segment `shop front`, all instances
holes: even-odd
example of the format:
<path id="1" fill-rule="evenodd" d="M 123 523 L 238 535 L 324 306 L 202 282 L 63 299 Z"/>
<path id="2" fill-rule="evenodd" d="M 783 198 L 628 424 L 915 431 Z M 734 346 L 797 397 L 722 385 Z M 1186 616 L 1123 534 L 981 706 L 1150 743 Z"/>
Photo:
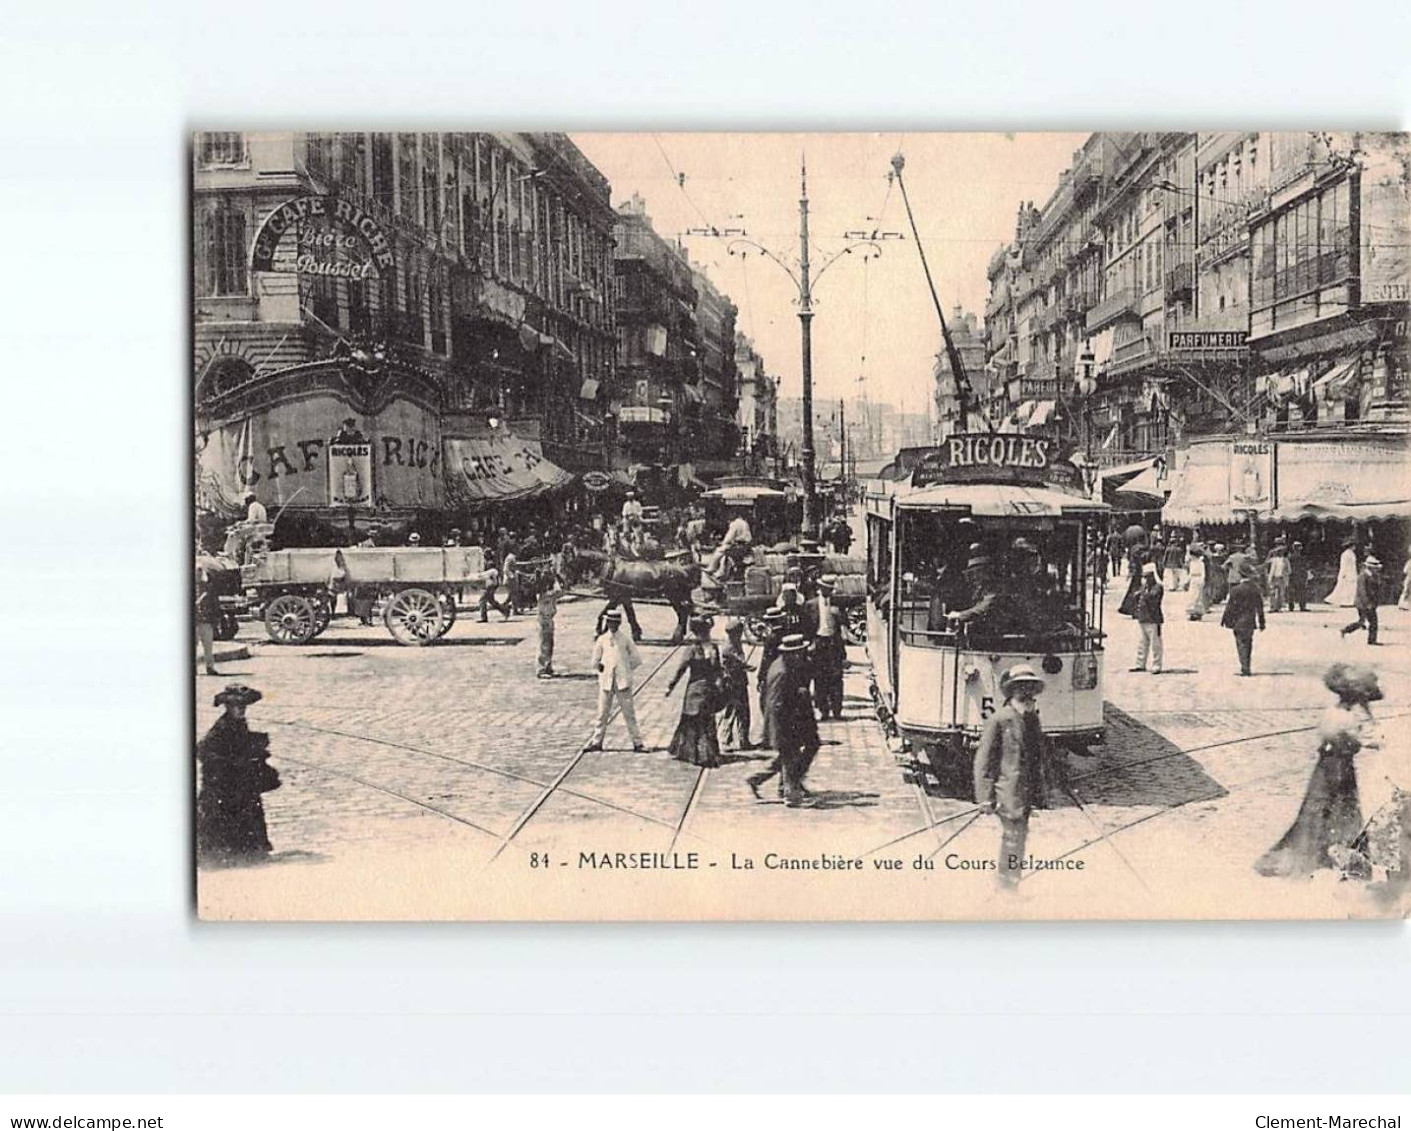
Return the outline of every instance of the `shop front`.
<path id="1" fill-rule="evenodd" d="M 1372 551 L 1382 560 L 1386 577 L 1400 577 L 1411 532 L 1411 467 L 1408 463 L 1408 437 L 1402 429 L 1368 427 L 1357 431 L 1323 430 L 1287 434 L 1216 438 L 1195 442 L 1178 453 L 1172 491 L 1162 516 L 1166 526 L 1193 529 L 1207 542 L 1249 537 L 1264 551 L 1279 536 L 1302 542 L 1314 572 L 1331 580 L 1344 540 L 1354 537 L 1361 552 Z"/>
<path id="2" fill-rule="evenodd" d="M 253 494 L 276 523 L 276 539 L 284 545 L 325 544 L 374 527 L 407 524 L 439 513 L 445 505 L 440 419 L 432 389 L 382 373 L 374 380 L 344 363 L 329 360 L 273 374 L 230 395 L 197 406 L 196 499 L 198 512 L 224 522 L 244 517 L 247 496 Z"/>

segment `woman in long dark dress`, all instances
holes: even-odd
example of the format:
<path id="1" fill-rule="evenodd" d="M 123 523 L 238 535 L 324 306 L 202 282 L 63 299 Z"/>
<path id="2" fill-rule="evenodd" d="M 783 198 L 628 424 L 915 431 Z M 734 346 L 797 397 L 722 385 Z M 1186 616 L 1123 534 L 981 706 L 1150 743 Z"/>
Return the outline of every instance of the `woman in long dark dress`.
<path id="1" fill-rule="evenodd" d="M 1338 696 L 1339 702 L 1325 713 L 1318 726 L 1319 743 L 1317 760 L 1295 821 L 1278 843 L 1255 863 L 1256 871 L 1267 876 L 1310 876 L 1322 869 L 1337 869 L 1364 828 L 1353 756 L 1362 748 L 1362 730 L 1374 722 L 1368 703 L 1383 698 L 1374 670 L 1363 666 L 1335 663 L 1324 676 L 1324 684 Z"/>
<path id="2" fill-rule="evenodd" d="M 673 758 L 702 767 L 713 767 L 722 764 L 714 714 L 718 708 L 718 693 L 721 686 L 721 663 L 717 647 L 710 642 L 712 620 L 708 617 L 692 617 L 688 624 L 694 638 L 686 655 L 669 682 L 664 694 L 669 696 L 683 677 L 687 680 L 679 722 L 668 749 Z"/>
<path id="3" fill-rule="evenodd" d="M 278 772 L 268 765 L 268 735 L 248 730 L 245 715 L 247 707 L 263 698 L 259 691 L 234 683 L 215 696 L 214 703 L 226 710 L 197 744 L 196 753 L 202 774 L 197 801 L 197 854 L 203 863 L 240 863 L 261 859 L 273 849 L 268 839 L 261 794 L 279 786 Z"/>

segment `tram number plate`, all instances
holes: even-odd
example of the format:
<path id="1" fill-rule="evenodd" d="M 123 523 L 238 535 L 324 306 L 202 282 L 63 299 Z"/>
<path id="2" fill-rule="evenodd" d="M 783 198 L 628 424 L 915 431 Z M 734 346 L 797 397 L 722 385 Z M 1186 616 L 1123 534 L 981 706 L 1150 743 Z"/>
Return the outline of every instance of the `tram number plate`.
<path id="1" fill-rule="evenodd" d="M 985 696 L 981 698 L 981 719 L 988 719 L 994 712 L 994 696 Z"/>

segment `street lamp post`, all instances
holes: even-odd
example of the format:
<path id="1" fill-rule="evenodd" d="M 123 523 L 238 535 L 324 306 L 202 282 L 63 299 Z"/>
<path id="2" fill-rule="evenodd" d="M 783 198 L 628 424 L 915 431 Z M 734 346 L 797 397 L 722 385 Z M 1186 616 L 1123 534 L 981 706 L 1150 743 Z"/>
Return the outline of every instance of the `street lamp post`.
<path id="1" fill-rule="evenodd" d="M 816 509 L 815 460 L 812 423 L 812 374 L 811 327 L 812 317 L 808 228 L 808 205 L 806 185 L 806 163 L 801 162 L 800 235 L 800 260 L 799 317 L 801 326 L 802 426 L 801 468 L 804 488 L 804 504 L 803 517 L 804 533 L 815 538 L 818 530 Z"/>
<path id="2" fill-rule="evenodd" d="M 811 325 L 813 317 L 812 291 L 825 272 L 841 258 L 861 248 L 864 259 L 880 257 L 881 249 L 877 241 L 886 238 L 901 238 L 895 233 L 847 233 L 849 243 L 824 261 L 815 275 L 809 258 L 808 205 L 805 162 L 801 162 L 800 231 L 800 253 L 797 273 L 781 258 L 759 243 L 747 238 L 735 238 L 727 247 L 728 254 L 744 257 L 750 251 L 762 255 L 784 270 L 798 290 L 798 314 L 801 329 L 802 441 L 800 448 L 800 466 L 804 490 L 804 534 L 817 537 L 818 524 L 813 431 L 813 399 Z"/>

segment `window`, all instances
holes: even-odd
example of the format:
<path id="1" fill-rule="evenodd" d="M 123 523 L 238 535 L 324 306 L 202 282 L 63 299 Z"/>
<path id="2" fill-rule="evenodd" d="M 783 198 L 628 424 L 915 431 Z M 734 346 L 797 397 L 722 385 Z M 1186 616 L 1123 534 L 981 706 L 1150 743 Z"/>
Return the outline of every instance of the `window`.
<path id="1" fill-rule="evenodd" d="M 393 138 L 391 134 L 379 133 L 372 135 L 372 195 L 376 203 L 389 212 L 392 208 L 394 197 L 394 153 Z"/>
<path id="2" fill-rule="evenodd" d="M 330 178 L 332 174 L 333 152 L 333 136 L 325 133 L 311 133 L 306 136 L 306 161 L 309 172 L 319 177 Z"/>
<path id="3" fill-rule="evenodd" d="M 444 289 L 439 272 L 434 267 L 427 278 L 427 294 L 431 331 L 431 348 L 435 353 L 446 354 L 447 341 L 445 330 Z"/>
<path id="4" fill-rule="evenodd" d="M 367 283 L 362 280 L 347 280 L 348 330 L 355 335 L 364 336 L 370 333 L 371 325 L 368 302 Z"/>
<path id="5" fill-rule="evenodd" d="M 417 345 L 423 345 L 425 340 L 425 328 L 424 324 L 426 291 L 426 278 L 420 265 L 410 262 L 405 269 L 406 285 L 406 296 L 405 311 L 402 321 L 402 338 Z"/>
<path id="6" fill-rule="evenodd" d="M 365 135 L 358 133 L 340 133 L 338 137 L 338 178 L 346 185 L 352 188 L 360 195 L 367 195 L 367 168 Z"/>
<path id="7" fill-rule="evenodd" d="M 244 134 L 237 132 L 210 132 L 201 134 L 199 162 L 205 167 L 244 165 L 247 161 L 247 157 Z"/>
<path id="8" fill-rule="evenodd" d="M 416 134 L 397 134 L 397 210 L 398 214 L 414 223 L 420 223 L 421 219 L 418 203 L 417 153 Z"/>
<path id="9" fill-rule="evenodd" d="M 1349 184 L 1343 181 L 1299 202 L 1253 232 L 1254 263 L 1253 298 L 1256 307 L 1264 307 L 1343 282 L 1352 274 L 1352 238 L 1349 209 Z"/>
<path id="10" fill-rule="evenodd" d="M 198 265 L 198 285 L 203 296 L 248 295 L 246 220 L 244 208 L 223 200 L 208 209 L 204 216 L 201 261 Z"/>
<path id="11" fill-rule="evenodd" d="M 422 195 L 425 218 L 425 226 L 436 235 L 440 235 L 442 215 L 440 179 L 440 156 L 435 135 L 422 134 Z"/>

